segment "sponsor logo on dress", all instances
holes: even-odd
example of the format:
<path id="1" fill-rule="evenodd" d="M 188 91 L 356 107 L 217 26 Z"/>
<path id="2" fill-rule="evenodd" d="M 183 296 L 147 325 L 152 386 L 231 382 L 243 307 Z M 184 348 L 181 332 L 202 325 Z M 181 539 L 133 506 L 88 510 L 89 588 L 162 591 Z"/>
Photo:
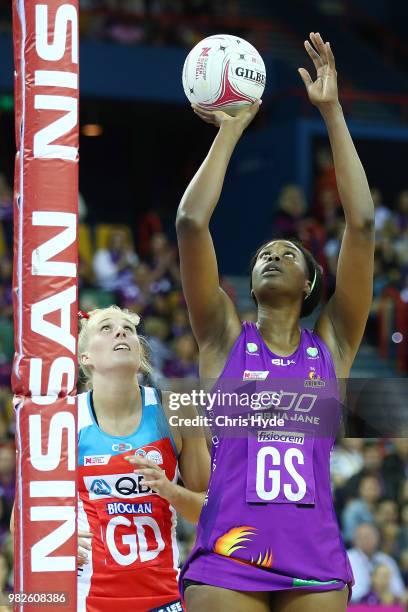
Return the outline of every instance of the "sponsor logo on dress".
<path id="1" fill-rule="evenodd" d="M 258 442 L 281 442 L 290 444 L 304 445 L 304 432 L 296 432 L 273 430 L 262 430 L 258 432 Z"/>
<path id="2" fill-rule="evenodd" d="M 100 478 L 92 481 L 90 488 L 90 493 L 93 493 L 95 497 L 96 496 L 103 496 L 110 495 L 112 490 L 110 486 L 104 479 Z"/>
<path id="3" fill-rule="evenodd" d="M 106 510 L 108 515 L 121 514 L 152 514 L 152 503 L 128 503 L 116 502 L 106 503 Z"/>
<path id="4" fill-rule="evenodd" d="M 87 476 L 83 477 L 85 487 L 89 492 L 89 499 L 92 500 L 112 497 L 126 499 L 135 498 L 153 494 L 156 494 L 149 486 L 145 484 L 143 475 L 132 472 L 131 473 L 113 474 L 102 475 L 98 478 Z"/>
<path id="5" fill-rule="evenodd" d="M 122 442 L 120 443 L 116 443 L 112 445 L 112 450 L 115 452 L 123 452 L 127 451 L 132 450 L 132 446 L 130 443 L 126 443 Z"/>
<path id="6" fill-rule="evenodd" d="M 96 455 L 92 456 L 84 456 L 84 465 L 104 465 L 108 464 L 111 455 Z"/>
<path id="7" fill-rule="evenodd" d="M 157 464 L 158 465 L 162 465 L 163 463 L 163 459 L 162 454 L 158 448 L 154 447 L 147 447 L 147 449 L 140 448 L 135 451 L 135 455 L 138 455 Z"/>
<path id="8" fill-rule="evenodd" d="M 309 359 L 318 359 L 319 357 L 319 352 L 317 348 L 315 347 L 307 347 L 306 352 L 308 356 Z"/>
<path id="9" fill-rule="evenodd" d="M 277 358 L 273 358 L 271 361 L 273 365 L 280 366 L 286 366 L 295 365 L 296 363 L 296 361 L 292 359 Z"/>
<path id="10" fill-rule="evenodd" d="M 268 377 L 269 371 L 257 371 L 245 370 L 243 374 L 243 378 L 242 379 L 243 381 L 250 380 L 264 380 Z"/>
<path id="11" fill-rule="evenodd" d="M 304 381 L 304 387 L 311 388 L 321 388 L 326 386 L 326 385 L 325 381 L 321 380 L 320 375 L 316 375 L 316 373 L 314 369 L 309 372 L 308 379 Z"/>
<path id="12" fill-rule="evenodd" d="M 258 350 L 258 346 L 256 343 L 248 342 L 246 345 L 247 354 L 248 353 L 253 354 L 257 352 Z"/>

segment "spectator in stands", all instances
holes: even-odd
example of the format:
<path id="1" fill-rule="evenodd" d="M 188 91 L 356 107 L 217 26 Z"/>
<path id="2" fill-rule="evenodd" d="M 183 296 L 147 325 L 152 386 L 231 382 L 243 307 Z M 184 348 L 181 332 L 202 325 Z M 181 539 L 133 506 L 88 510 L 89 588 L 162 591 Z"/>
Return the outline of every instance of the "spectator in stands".
<path id="1" fill-rule="evenodd" d="M 408 479 L 404 479 L 401 483 L 398 493 L 397 500 L 399 507 L 401 507 L 407 503 L 408 503 Z"/>
<path id="2" fill-rule="evenodd" d="M 399 545 L 401 550 L 406 549 L 408 550 L 408 503 L 405 503 L 400 510 L 400 522 L 401 526 L 399 536 Z"/>
<path id="3" fill-rule="evenodd" d="M 134 268 L 132 277 L 127 284 L 122 286 L 119 295 L 119 301 L 121 306 L 136 312 L 140 315 L 144 313 L 146 309 L 152 302 L 152 271 L 146 263 L 141 262 Z"/>
<path id="4" fill-rule="evenodd" d="M 407 588 L 408 584 L 408 548 L 406 548 L 401 551 L 399 559 L 399 565 L 401 573 L 404 583 Z"/>
<path id="5" fill-rule="evenodd" d="M 343 214 L 335 194 L 331 189 L 326 188 L 321 191 L 319 195 L 320 208 L 321 212 L 319 218 L 328 233 L 333 232 L 337 223 L 337 221 Z"/>
<path id="6" fill-rule="evenodd" d="M 2 288 L 2 292 L 0 296 L 0 317 L 12 320 L 13 309 L 12 306 L 12 263 L 10 254 L 6 253 L 4 257 L 0 257 L 0 287 Z"/>
<path id="7" fill-rule="evenodd" d="M 393 499 L 397 499 L 397 496 L 402 484 L 408 475 L 408 438 L 395 438 L 393 442 L 395 450 L 383 460 L 383 472 L 386 489 L 386 495 Z"/>
<path id="8" fill-rule="evenodd" d="M 381 471 L 382 467 L 382 459 L 380 450 L 377 444 L 369 442 L 364 445 L 362 453 L 363 465 L 361 469 L 347 480 L 344 486 L 337 491 L 336 500 L 341 509 L 347 501 L 358 497 L 358 492 L 361 481 L 364 477 L 370 475 L 374 476 L 380 481 L 381 487 L 381 493 L 383 493 L 385 488 Z"/>
<path id="9" fill-rule="evenodd" d="M 376 256 L 380 259 L 384 273 L 387 275 L 389 283 L 394 283 L 400 279 L 400 267 L 398 259 L 398 255 L 395 248 L 395 231 L 392 224 L 390 224 L 383 230 L 378 238 L 376 246 Z"/>
<path id="10" fill-rule="evenodd" d="M 396 209 L 396 213 L 395 215 L 397 224 L 399 231 L 403 231 L 407 230 L 408 226 L 408 189 L 407 189 L 400 192 L 397 197 Z"/>
<path id="11" fill-rule="evenodd" d="M 0 270 L 0 323 L 1 319 L 5 318 L 11 321 L 13 312 L 12 295 L 12 287 L 2 283 L 1 274 Z M 2 267 L 0 261 L 0 268 Z"/>
<path id="12" fill-rule="evenodd" d="M 345 542 L 350 543 L 353 539 L 357 526 L 363 523 L 375 523 L 375 508 L 381 494 L 381 489 L 379 479 L 372 475 L 367 475 L 362 478 L 359 485 L 359 498 L 350 501 L 343 510 L 342 517 L 342 531 Z"/>
<path id="13" fill-rule="evenodd" d="M 131 45 L 140 44 L 146 42 L 147 36 L 146 25 L 142 22 L 138 22 L 130 20 L 124 15 L 119 14 L 109 16 L 105 24 L 105 35 L 107 39 L 113 42 L 122 44 Z"/>
<path id="14" fill-rule="evenodd" d="M 321 199 L 323 193 L 329 192 L 332 196 L 333 200 L 337 202 L 337 206 L 341 205 L 338 192 L 334 165 L 331 151 L 329 147 L 325 146 L 322 146 L 317 149 L 316 158 L 317 174 L 315 182 L 315 190 L 316 210 L 317 216 L 321 218 L 323 215 L 323 207 Z"/>
<path id="15" fill-rule="evenodd" d="M 10 592 L 11 590 L 9 581 L 10 575 L 10 567 L 8 561 L 7 556 L 0 551 L 0 593 Z M 7 609 L 2 607 L 1 607 L 2 610 Z"/>
<path id="16" fill-rule="evenodd" d="M 12 590 L 13 580 L 14 556 L 14 539 L 12 535 L 8 533 L 1 552 L 5 555 L 8 565 L 9 570 L 8 583 L 8 590 Z"/>
<path id="17" fill-rule="evenodd" d="M 300 221 L 304 218 L 306 211 L 306 203 L 304 195 L 301 189 L 297 185 L 289 184 L 283 187 L 279 195 L 278 202 L 278 209 L 273 221 L 272 236 L 278 236 L 281 238 L 299 238 L 299 231 Z"/>
<path id="18" fill-rule="evenodd" d="M 8 442 L 14 439 L 14 421 L 13 396 L 10 389 L 9 379 L 6 386 L 0 386 L 0 444 Z"/>
<path id="19" fill-rule="evenodd" d="M 361 599 L 361 603 L 365 603 L 369 605 L 391 605 L 399 602 L 399 598 L 395 597 L 391 590 L 391 570 L 386 564 L 378 564 L 373 570 L 371 578 L 371 585 L 369 593 Z"/>
<path id="20" fill-rule="evenodd" d="M 371 580 L 371 576 L 374 569 L 377 565 L 386 565 L 390 570 L 391 575 L 390 582 L 390 590 L 394 597 L 403 599 L 405 592 L 404 584 L 397 564 L 395 560 L 383 552 L 379 551 L 379 535 L 378 530 L 374 525 L 362 523 L 356 528 L 353 540 L 353 547 L 348 552 L 349 559 L 351 564 L 355 580 L 355 585 L 353 586 L 351 602 L 358 602 L 370 592 Z"/>
<path id="21" fill-rule="evenodd" d="M 111 232 L 107 249 L 101 249 L 96 252 L 94 259 L 94 269 L 97 285 L 104 290 L 120 290 L 126 287 L 131 280 L 133 275 L 133 271 L 138 262 L 138 258 L 128 241 L 126 233 L 120 229 L 116 229 Z"/>
<path id="22" fill-rule="evenodd" d="M 382 498 L 378 503 L 375 514 L 375 520 L 378 527 L 380 528 L 384 525 L 391 523 L 397 523 L 399 518 L 398 506 L 395 500 L 387 498 Z"/>
<path id="23" fill-rule="evenodd" d="M 378 187 L 373 187 L 370 189 L 375 209 L 375 228 L 377 233 L 382 231 L 387 222 L 392 219 L 392 214 L 391 209 L 384 205 L 383 201 L 383 197 L 381 192 Z"/>
<path id="24" fill-rule="evenodd" d="M 138 251 L 142 259 L 148 257 L 152 235 L 156 233 L 160 233 L 163 231 L 161 218 L 157 210 L 153 209 L 150 209 L 143 213 L 139 221 L 137 234 L 138 236 L 137 242 L 138 246 Z"/>
<path id="25" fill-rule="evenodd" d="M 177 252 L 173 245 L 171 245 L 166 235 L 160 231 L 151 236 L 150 253 L 150 261 L 152 272 L 152 291 L 156 293 L 166 293 L 180 285 L 180 278 L 179 267 L 177 259 Z"/>
<path id="26" fill-rule="evenodd" d="M 144 332 L 150 348 L 150 353 L 149 358 L 153 368 L 161 373 L 166 362 L 171 359 L 172 355 L 171 351 L 166 343 L 169 336 L 169 327 L 166 321 L 161 318 L 150 316 L 142 321 Z"/>
<path id="27" fill-rule="evenodd" d="M 4 492 L 0 486 L 0 552 L 4 542 L 9 532 L 9 528 L 10 512 L 8 507 L 6 498 L 4 496 Z M 1 593 L 1 586 L 0 591 Z"/>
<path id="28" fill-rule="evenodd" d="M 163 369 L 164 375 L 168 378 L 177 378 L 198 377 L 198 354 L 196 342 L 190 332 L 175 339 L 173 343 L 173 347 L 174 355 L 172 359 L 168 360 Z"/>
<path id="29" fill-rule="evenodd" d="M 171 319 L 171 333 L 174 339 L 175 338 L 190 332 L 189 316 L 186 307 L 178 307 L 173 311 Z"/>
<path id="30" fill-rule="evenodd" d="M 330 462 L 330 469 L 332 481 L 334 488 L 341 487 L 354 475 L 360 471 L 363 466 L 363 440 L 359 438 L 341 438 L 335 446 L 331 455 Z"/>
<path id="31" fill-rule="evenodd" d="M 0 222 L 4 229 L 6 243 L 10 251 L 12 250 L 13 240 L 13 193 L 11 187 L 10 187 L 4 174 L 0 173 Z"/>
<path id="32" fill-rule="evenodd" d="M 400 551 L 399 546 L 399 541 L 400 527 L 396 521 L 383 523 L 380 527 L 380 550 L 397 560 Z"/>
<path id="33" fill-rule="evenodd" d="M 15 458 L 15 448 L 14 443 L 8 442 L 4 443 L 4 439 L 0 445 L 0 485 L 2 492 L 2 496 L 7 508 L 11 508 L 14 501 L 15 493 L 15 471 L 16 467 Z"/>
<path id="34" fill-rule="evenodd" d="M 156 293 L 158 294 L 152 295 L 152 299 L 151 303 L 147 308 L 145 312 L 145 316 L 156 316 L 161 317 L 168 322 L 170 322 L 171 310 L 171 303 L 168 295 L 160 293 Z"/>

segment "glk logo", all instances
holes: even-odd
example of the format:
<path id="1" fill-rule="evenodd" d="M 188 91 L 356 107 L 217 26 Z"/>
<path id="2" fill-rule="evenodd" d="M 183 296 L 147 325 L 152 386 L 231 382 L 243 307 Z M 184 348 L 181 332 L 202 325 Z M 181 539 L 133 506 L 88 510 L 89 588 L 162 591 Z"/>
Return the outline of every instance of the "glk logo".
<path id="1" fill-rule="evenodd" d="M 258 351 L 258 346 L 256 343 L 248 342 L 246 346 L 248 352 L 250 353 L 254 353 Z"/>
<path id="2" fill-rule="evenodd" d="M 276 359 L 272 359 L 271 361 L 273 365 L 282 366 L 287 366 L 296 364 L 297 363 L 293 360 L 289 359 L 278 358 Z"/>
<path id="3" fill-rule="evenodd" d="M 318 358 L 318 349 L 315 347 L 308 347 L 306 351 L 308 356 L 313 359 Z"/>
<path id="4" fill-rule="evenodd" d="M 95 495 L 107 495 L 111 494 L 111 488 L 107 482 L 106 484 L 106 481 L 102 479 L 97 479 L 92 482 L 90 489 Z"/>
<path id="5" fill-rule="evenodd" d="M 112 450 L 116 452 L 123 452 L 128 451 L 132 449 L 132 445 L 129 443 L 125 443 L 121 442 L 123 443 L 117 443 L 112 445 Z"/>

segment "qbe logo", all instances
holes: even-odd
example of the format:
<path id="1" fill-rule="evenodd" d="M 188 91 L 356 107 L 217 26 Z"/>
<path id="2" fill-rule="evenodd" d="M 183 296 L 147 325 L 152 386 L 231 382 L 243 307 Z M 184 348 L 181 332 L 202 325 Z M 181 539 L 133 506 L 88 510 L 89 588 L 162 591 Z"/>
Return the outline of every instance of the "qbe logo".
<path id="1" fill-rule="evenodd" d="M 150 494 L 156 494 L 151 488 L 144 484 L 144 478 L 142 475 L 133 473 L 102 475 L 97 478 L 89 476 L 84 476 L 84 483 L 89 493 L 89 500 L 111 497 L 127 499 L 140 497 Z"/>
<path id="2" fill-rule="evenodd" d="M 110 495 L 111 493 L 111 488 L 108 483 L 104 480 L 100 478 L 101 479 L 95 479 L 92 483 L 90 488 L 90 492 L 91 492 L 96 496 L 103 496 Z"/>

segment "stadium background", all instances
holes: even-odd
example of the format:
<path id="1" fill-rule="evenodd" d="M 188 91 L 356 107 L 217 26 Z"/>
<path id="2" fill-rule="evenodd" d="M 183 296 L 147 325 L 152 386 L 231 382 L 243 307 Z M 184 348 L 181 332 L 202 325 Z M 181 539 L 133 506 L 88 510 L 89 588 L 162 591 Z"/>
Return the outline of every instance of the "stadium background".
<path id="1" fill-rule="evenodd" d="M 372 189 L 376 210 L 376 261 L 373 305 L 364 341 L 351 375 L 375 380 L 405 378 L 408 368 L 408 181 L 406 170 L 408 135 L 408 45 L 405 41 L 408 8 L 404 0 L 291 0 L 278 4 L 260 0 L 80 0 L 81 12 L 80 269 L 80 303 L 84 310 L 116 303 L 137 311 L 143 316 L 143 332 L 151 344 L 155 384 L 171 384 L 171 379 L 197 376 L 197 352 L 180 288 L 174 229 L 175 210 L 186 186 L 209 147 L 215 131 L 195 118 L 185 99 L 181 84 L 181 69 L 188 50 L 204 36 L 219 32 L 234 33 L 247 39 L 263 54 L 267 68 L 267 84 L 262 109 L 234 155 L 213 229 L 223 283 L 246 319 L 255 317 L 248 291 L 248 267 L 251 254 L 262 241 L 274 236 L 298 236 L 313 252 L 325 269 L 325 298 L 331 295 L 343 223 L 325 128 L 317 112 L 308 102 L 295 68 L 307 64 L 302 44 L 309 31 L 320 31 L 332 44 L 337 60 L 341 101 Z M 408 599 L 408 438 L 371 438 L 340 438 L 333 453 L 331 467 L 336 510 L 357 579 L 354 599 L 374 603 L 405 603 Z M 13 77 L 10 1 L 0 0 L 0 550 L 0 590 L 12 589 L 12 543 L 7 528 L 14 492 L 13 414 L 9 382 L 13 347 L 11 284 L 12 238 L 12 187 L 14 154 Z M 179 538 L 183 557 L 194 539 L 194 528 L 180 520 Z"/>

